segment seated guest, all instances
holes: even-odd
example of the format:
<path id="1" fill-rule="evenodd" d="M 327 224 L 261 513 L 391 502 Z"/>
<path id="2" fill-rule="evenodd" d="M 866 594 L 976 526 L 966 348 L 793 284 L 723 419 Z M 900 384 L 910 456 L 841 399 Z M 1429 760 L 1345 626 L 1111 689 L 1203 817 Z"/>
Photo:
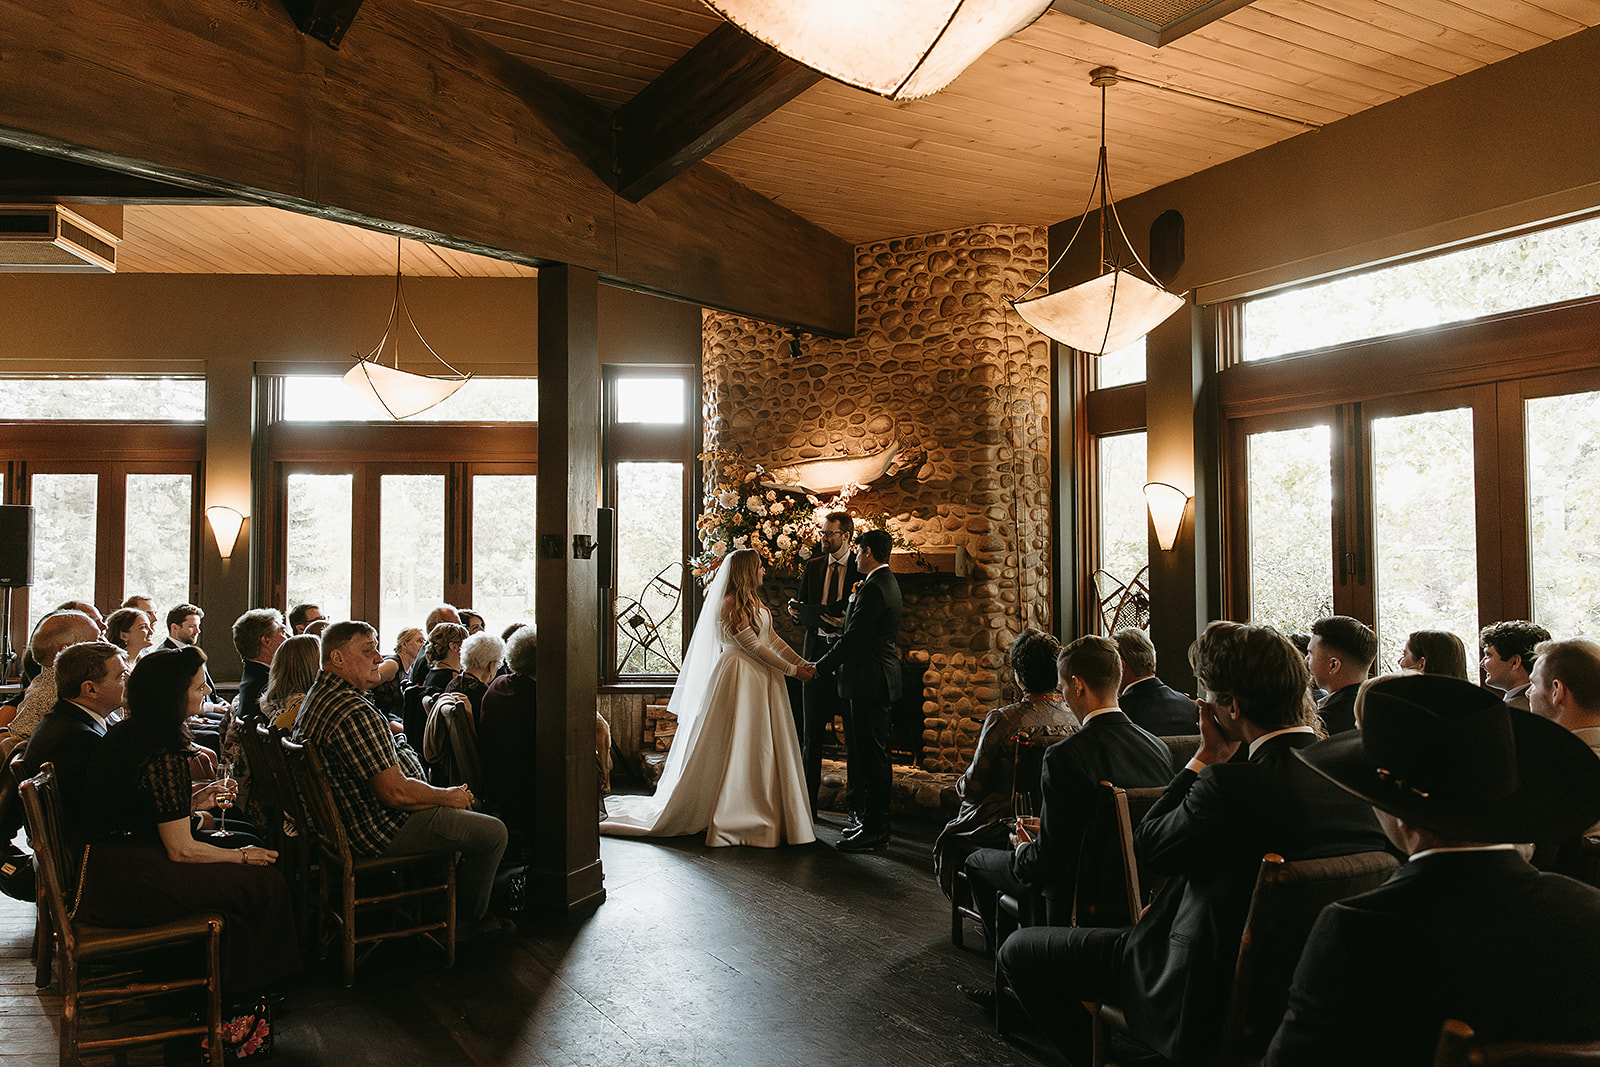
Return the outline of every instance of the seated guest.
<path id="1" fill-rule="evenodd" d="M 125 599 L 121 606 L 123 608 L 135 608 L 144 612 L 149 616 L 153 624 L 156 617 L 152 599 L 148 595 L 134 594 Z"/>
<path id="2" fill-rule="evenodd" d="M 423 629 L 424 635 L 430 635 L 435 627 L 441 623 L 446 622 L 459 624 L 460 618 L 458 611 L 453 605 L 442 604 L 428 613 Z M 413 664 L 409 673 L 409 681 L 414 685 L 422 685 L 431 665 L 424 647 L 424 652 Z"/>
<path id="3" fill-rule="evenodd" d="M 95 605 L 86 601 L 67 601 L 54 608 L 52 612 L 77 611 L 89 617 L 95 624 L 98 632 L 97 637 L 103 637 L 105 632 L 106 620 Z"/>
<path id="4" fill-rule="evenodd" d="M 288 624 L 292 630 L 292 635 L 306 634 L 308 626 L 312 623 L 325 618 L 318 605 L 307 603 L 294 606 L 290 611 L 288 618 Z"/>
<path id="5" fill-rule="evenodd" d="M 321 652 L 319 638 L 308 635 L 297 635 L 286 640 L 275 653 L 269 672 L 268 683 L 261 702 L 263 717 L 281 730 L 288 731 L 292 729 L 305 696 L 309 692 L 321 670 Z"/>
<path id="6" fill-rule="evenodd" d="M 170 650 L 197 645 L 205 612 L 197 606 L 190 604 L 179 604 L 168 611 L 166 618 L 168 635 L 158 648 Z M 218 696 L 218 690 L 206 667 L 205 672 L 207 688 L 207 698 L 197 715 L 197 719 L 204 719 L 219 726 L 229 705 Z M 202 738 L 201 743 L 213 748 Z"/>
<path id="7" fill-rule="evenodd" d="M 1600 756 L 1600 643 L 1583 638 L 1544 642 L 1535 647 L 1536 658 L 1526 693 L 1531 711 L 1568 729 Z"/>
<path id="8" fill-rule="evenodd" d="M 1296 755 L 1361 801 L 1374 806 L 1388 835 L 1411 858 L 1381 888 L 1327 906 L 1310 934 L 1290 987 L 1288 1010 L 1267 1054 L 1267 1065 L 1425 1065 L 1431 1063 L 1443 1021 L 1464 1021 L 1484 1042 L 1600 1040 L 1600 966 L 1600 891 L 1566 878 L 1537 872 L 1519 857 L 1511 842 L 1576 834 L 1600 817 L 1600 764 L 1578 739 L 1538 716 L 1517 714 L 1470 682 L 1435 676 L 1406 676 L 1377 681 L 1364 693 L 1362 731 L 1319 744 Z"/>
<path id="9" fill-rule="evenodd" d="M 1112 635 L 1122 660 L 1122 691 L 1116 703 L 1134 724 L 1157 736 L 1190 736 L 1198 733 L 1198 712 L 1194 699 L 1168 686 L 1156 677 L 1156 649 L 1145 631 L 1137 628 L 1125 628 Z"/>
<path id="10" fill-rule="evenodd" d="M 1396 664 L 1402 670 L 1453 677 L 1463 680 L 1470 680 L 1467 670 L 1465 647 L 1461 639 L 1452 632 L 1441 630 L 1418 630 L 1409 635 Z"/>
<path id="11" fill-rule="evenodd" d="M 92 619 L 78 611 L 63 611 L 46 616 L 37 626 L 27 649 L 42 670 L 29 685 L 9 726 L 10 736 L 21 739 L 27 738 L 58 700 L 54 665 L 59 652 L 70 645 L 98 640 L 100 630 Z"/>
<path id="12" fill-rule="evenodd" d="M 194 839 L 189 818 L 192 806 L 215 802 L 217 786 L 191 797 L 187 720 L 203 700 L 206 689 L 203 654 L 197 647 L 152 651 L 136 665 L 126 684 L 127 718 L 110 728 L 91 759 L 86 804 L 91 843 L 85 858 L 78 918 L 97 925 L 131 927 L 152 925 L 202 912 L 222 913 L 222 982 L 226 998 L 245 1001 L 299 969 L 299 958 L 288 885 L 273 865 L 277 854 L 263 847 L 223 848 Z"/>
<path id="13" fill-rule="evenodd" d="M 421 765 L 410 745 L 390 732 L 387 719 L 363 696 L 377 681 L 382 660 L 372 626 L 355 621 L 330 625 L 322 637 L 322 670 L 306 699 L 294 726 L 295 739 L 312 745 L 323 762 L 355 855 L 396 856 L 452 849 L 462 855 L 458 876 L 460 908 L 476 925 L 466 936 L 499 932 L 506 928 L 487 916 L 493 880 L 507 843 L 506 826 L 496 818 L 469 810 L 475 801 L 468 786 L 440 789 L 425 782 Z"/>
<path id="14" fill-rule="evenodd" d="M 1170 749 L 1160 738 L 1137 726 L 1117 707 L 1121 662 L 1117 643 L 1100 635 L 1087 635 L 1065 646 L 1059 657 L 1060 684 L 1069 707 L 1082 722 L 1081 729 L 1047 749 L 1042 770 L 1042 802 L 1036 832 L 1023 827 L 1012 838 L 1011 849 L 979 849 L 967 858 L 966 868 L 976 906 L 984 918 L 987 940 L 994 928 L 996 901 L 1000 892 L 1020 895 L 1035 890 L 1043 895 L 1049 926 L 1070 926 L 1080 846 L 1091 817 L 1098 782 L 1107 781 L 1124 788 L 1164 787 L 1172 778 Z"/>
<path id="15" fill-rule="evenodd" d="M 537 699 L 537 630 L 526 624 L 515 632 L 506 645 L 506 661 L 512 672 L 495 678 L 484 694 L 478 730 L 479 749 L 485 800 L 495 808 L 513 832 L 525 836 L 532 813 L 534 780 L 530 770 L 534 760 Z"/>
<path id="16" fill-rule="evenodd" d="M 122 649 L 130 662 L 136 661 L 153 643 L 153 624 L 150 616 L 141 609 L 129 607 L 122 607 L 113 612 L 106 621 L 106 640 Z"/>
<path id="17" fill-rule="evenodd" d="M 1013 792 L 1035 793 L 1039 782 L 1016 782 L 1019 737 L 1032 745 L 1046 746 L 1078 728 L 1078 720 L 1067 707 L 1058 688 L 1056 661 L 1059 645 L 1053 637 L 1029 628 L 1013 641 L 1009 654 L 1013 681 L 1024 695 L 1023 700 L 991 710 L 984 719 L 971 764 L 954 785 L 962 801 L 956 814 L 941 831 L 932 848 L 936 875 L 945 896 L 951 896 L 955 873 L 969 854 L 978 848 L 1005 846 L 1010 831 L 1004 821 L 1013 815 Z"/>
<path id="18" fill-rule="evenodd" d="M 19 778 L 34 777 L 45 762 L 54 763 L 60 794 L 64 838 L 75 865 L 85 840 L 83 800 L 90 760 L 106 733 L 108 716 L 122 708 L 129 667 L 121 648 L 106 642 L 92 641 L 69 646 L 57 655 L 55 667 L 56 688 L 61 697 L 30 736 Z"/>
<path id="19" fill-rule="evenodd" d="M 488 685 L 496 677 L 506 648 L 499 638 L 491 634 L 477 633 L 468 637 L 460 648 L 462 670 L 445 689 L 445 693 L 459 693 L 465 696 L 472 710 L 472 715 L 475 723 L 481 719 L 482 699 Z"/>
<path id="20" fill-rule="evenodd" d="M 270 667 L 275 653 L 289 636 L 283 617 L 276 609 L 260 608 L 246 612 L 235 622 L 232 633 L 235 647 L 243 661 L 241 682 L 238 691 L 238 716 L 252 725 L 261 715 L 260 702 L 268 684 Z"/>
<path id="21" fill-rule="evenodd" d="M 1135 846 L 1143 867 L 1168 879 L 1137 925 L 1124 929 L 1031 927 L 1018 931 L 1000 948 L 999 961 L 1028 1014 L 1073 1065 L 1090 1062 L 1090 1015 L 1079 1007 L 1083 1001 L 1113 1003 L 1122 1009 L 1136 1039 L 1175 1064 L 1214 1060 L 1242 934 L 1262 856 L 1271 851 L 1293 861 L 1385 849 L 1388 843 L 1370 809 L 1295 759 L 1294 751 L 1314 743 L 1306 664 L 1293 645 L 1272 628 L 1213 621 L 1190 648 L 1189 660 L 1203 688 L 1199 722 L 1203 744 L 1135 831 Z"/>
<path id="22" fill-rule="evenodd" d="M 1348 616 L 1329 616 L 1317 620 L 1313 625 L 1306 658 L 1312 677 L 1329 694 L 1318 703 L 1317 708 L 1329 736 L 1355 729 L 1354 705 L 1361 683 L 1365 681 L 1377 654 L 1377 639 L 1372 630 L 1360 621 Z"/>
<path id="23" fill-rule="evenodd" d="M 398 636 L 393 654 L 385 657 L 380 672 L 380 683 L 369 692 L 369 699 L 392 720 L 404 720 L 404 692 L 409 683 L 409 672 L 426 641 L 420 629 L 410 626 L 402 630 Z"/>
<path id="24" fill-rule="evenodd" d="M 1485 684 L 1503 692 L 1503 700 L 1512 707 L 1525 711 L 1531 710 L 1527 690 L 1536 661 L 1535 646 L 1552 638 L 1544 627 L 1525 620 L 1513 620 L 1493 623 L 1481 630 L 1480 637 L 1482 652 L 1480 666 Z"/>
<path id="25" fill-rule="evenodd" d="M 440 623 L 432 628 L 429 633 L 426 654 L 430 666 L 421 683 L 424 689 L 437 693 L 445 690 L 461 671 L 461 648 L 468 635 L 465 627 L 458 623 Z"/>
<path id="26" fill-rule="evenodd" d="M 469 636 L 482 632 L 486 629 L 486 623 L 481 613 L 468 609 L 459 609 L 460 623 L 467 628 Z"/>

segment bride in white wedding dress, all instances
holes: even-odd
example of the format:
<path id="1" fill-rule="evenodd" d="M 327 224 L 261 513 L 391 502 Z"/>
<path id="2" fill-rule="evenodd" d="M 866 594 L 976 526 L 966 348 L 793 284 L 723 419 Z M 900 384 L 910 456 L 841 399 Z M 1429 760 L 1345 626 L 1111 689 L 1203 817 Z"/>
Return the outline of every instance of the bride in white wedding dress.
<path id="1" fill-rule="evenodd" d="M 765 572 L 757 552 L 745 549 L 728 554 L 707 591 L 704 608 L 692 638 L 669 705 L 679 724 L 655 795 L 608 797 L 600 833 L 617 836 L 676 836 L 704 832 L 709 846 L 803 844 L 815 840 L 809 797 L 784 676 L 812 677 L 812 668 L 773 632 L 771 615 L 757 595 Z"/>

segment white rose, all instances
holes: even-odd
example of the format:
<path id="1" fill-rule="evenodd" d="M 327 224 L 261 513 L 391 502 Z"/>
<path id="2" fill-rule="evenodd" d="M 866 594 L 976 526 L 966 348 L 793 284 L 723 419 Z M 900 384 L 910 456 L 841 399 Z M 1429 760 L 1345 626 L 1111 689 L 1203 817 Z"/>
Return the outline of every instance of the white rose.
<path id="1" fill-rule="evenodd" d="M 777 535 L 776 544 L 781 551 L 787 551 L 793 547 L 793 542 L 787 533 Z"/>
<path id="2" fill-rule="evenodd" d="M 725 555 L 728 549 L 728 543 L 724 540 L 717 540 L 711 547 L 713 552 L 717 557 L 721 557 Z"/>
<path id="3" fill-rule="evenodd" d="M 760 501 L 752 500 L 749 506 L 749 510 L 754 514 L 758 516 L 764 516 L 768 513 L 766 508 Z"/>
<path id="4" fill-rule="evenodd" d="M 777 497 L 775 490 L 768 490 L 764 498 L 769 501 L 775 501 Z"/>
<path id="5" fill-rule="evenodd" d="M 735 548 L 740 549 L 748 548 L 748 540 L 746 535 L 740 535 L 735 538 L 733 543 Z"/>
<path id="6" fill-rule="evenodd" d="M 737 493 L 731 490 L 724 490 L 718 495 L 717 500 L 718 504 L 724 508 L 732 509 L 738 507 L 739 499 Z"/>
<path id="7" fill-rule="evenodd" d="M 778 501 L 773 503 L 770 509 L 772 514 L 781 514 L 785 509 L 785 505 L 783 501 Z"/>

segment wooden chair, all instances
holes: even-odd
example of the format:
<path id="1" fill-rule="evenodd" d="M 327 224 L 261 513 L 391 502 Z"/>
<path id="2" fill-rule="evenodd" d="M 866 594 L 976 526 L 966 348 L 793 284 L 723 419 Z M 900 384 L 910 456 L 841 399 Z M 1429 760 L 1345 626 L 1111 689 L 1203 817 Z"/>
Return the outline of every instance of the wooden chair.
<path id="1" fill-rule="evenodd" d="M 447 967 L 454 966 L 456 943 L 456 894 L 455 855 L 453 850 L 389 857 L 362 857 L 354 856 L 327 776 L 314 748 L 281 738 L 290 774 L 316 829 L 316 843 L 322 874 L 317 880 L 317 943 L 320 954 L 330 939 L 326 932 L 326 922 L 331 917 L 338 926 L 343 985 L 352 985 L 357 964 L 384 940 L 422 935 L 440 947 L 445 953 Z M 399 914 L 393 928 L 357 933 L 357 913 L 379 906 L 396 913 L 409 903 L 413 910 Z M 420 913 L 424 899 L 442 895 L 446 914 L 443 920 L 429 920 Z M 442 881 L 421 875 L 419 884 L 405 885 L 406 877 L 438 863 L 445 869 Z M 363 894 L 356 891 L 358 882 L 379 881 L 379 887 Z M 338 896 L 337 905 L 328 899 L 336 889 Z"/>
<path id="2" fill-rule="evenodd" d="M 262 830 L 269 846 L 280 853 L 281 868 L 289 872 L 296 923 L 304 947 L 314 947 L 313 934 L 314 925 L 310 899 L 313 871 L 314 836 L 303 802 L 290 774 L 280 741 L 283 731 L 262 721 L 245 730 L 241 739 L 252 774 L 252 788 L 266 813 L 269 825 Z"/>
<path id="3" fill-rule="evenodd" d="M 51 915 L 54 935 L 58 939 L 63 1003 L 60 1036 L 60 1061 L 63 1066 L 77 1064 L 82 1053 L 103 1051 L 120 1053 L 130 1047 L 162 1043 L 175 1039 L 208 1037 L 212 1067 L 223 1064 L 220 964 L 221 917 L 211 912 L 138 929 L 98 927 L 74 920 L 68 899 L 69 885 L 61 827 L 59 788 L 52 764 L 46 763 L 37 775 L 20 785 L 43 899 Z M 185 988 L 204 992 L 206 1023 L 187 1022 L 137 1033 L 122 1032 L 91 1040 L 82 1038 L 83 1012 L 100 1007 L 116 1006 L 151 998 L 165 998 Z M 204 953 L 204 975 L 159 979 L 127 969 L 129 955 L 190 944 Z M 90 971 L 106 960 L 118 964 L 103 976 Z"/>
<path id="4" fill-rule="evenodd" d="M 1486 1043 L 1478 1041 L 1472 1027 L 1457 1020 L 1446 1020 L 1442 1027 L 1433 1063 L 1435 1067 L 1564 1067 L 1600 1064 L 1600 1041 L 1570 1043 L 1554 1042 L 1514 1041 Z"/>
<path id="5" fill-rule="evenodd" d="M 1050 744 L 1062 739 L 1063 735 L 1044 733 L 1039 743 L 1020 733 L 1014 737 L 1017 751 L 1014 766 L 1012 797 L 1020 792 L 1029 793 L 1038 798 L 1043 757 Z M 970 883 L 963 870 L 958 869 L 953 876 L 951 900 L 951 942 L 954 947 L 964 948 L 964 925 L 967 920 L 981 926 L 983 920 L 972 899 Z M 997 933 L 994 943 L 998 945 L 1000 941 Z"/>
<path id="6" fill-rule="evenodd" d="M 1263 858 L 1243 932 L 1221 1034 L 1218 1067 L 1236 1067 L 1257 1063 L 1285 1013 L 1290 979 L 1315 919 L 1326 905 L 1369 890 L 1384 883 L 1399 864 L 1390 853 L 1374 852 L 1290 862 L 1271 852 Z M 1108 1064 L 1111 1033 L 1131 1034 L 1124 1015 L 1115 1005 L 1101 1004 L 1095 1009 L 1094 1060 L 1097 1067 Z"/>

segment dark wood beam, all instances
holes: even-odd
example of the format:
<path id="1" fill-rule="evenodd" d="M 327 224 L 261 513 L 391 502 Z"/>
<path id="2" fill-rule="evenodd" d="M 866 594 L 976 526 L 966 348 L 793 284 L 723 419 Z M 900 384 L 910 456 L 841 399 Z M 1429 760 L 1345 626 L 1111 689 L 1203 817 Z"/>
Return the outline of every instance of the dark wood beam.
<path id="1" fill-rule="evenodd" d="M 337 50 L 343 38 L 353 22 L 361 6 L 362 0 L 284 0 L 285 6 L 289 11 L 296 25 L 303 33 Z"/>
<path id="2" fill-rule="evenodd" d="M 727 23 L 723 23 L 617 111 L 618 192 L 635 203 L 822 79 L 821 74 L 782 55 Z"/>
<path id="3" fill-rule="evenodd" d="M 610 113 L 469 32 L 409 0 L 365 0 L 357 45 L 334 52 L 293 32 L 281 7 L 219 0 L 87 0 L 44 9 L 29 0 L 0 0 L 0 25 L 7 26 L 6 61 L 0 68 L 0 144 L 404 235 L 534 266 L 561 262 L 595 271 L 608 281 L 833 336 L 854 333 L 853 249 L 847 243 L 699 162 L 645 206 L 621 201 L 605 179 L 613 157 Z"/>
<path id="4" fill-rule="evenodd" d="M 11 203 L 56 202 L 67 203 L 163 204 L 170 205 L 227 203 L 227 198 L 51 156 L 0 147 L 0 202 Z"/>

